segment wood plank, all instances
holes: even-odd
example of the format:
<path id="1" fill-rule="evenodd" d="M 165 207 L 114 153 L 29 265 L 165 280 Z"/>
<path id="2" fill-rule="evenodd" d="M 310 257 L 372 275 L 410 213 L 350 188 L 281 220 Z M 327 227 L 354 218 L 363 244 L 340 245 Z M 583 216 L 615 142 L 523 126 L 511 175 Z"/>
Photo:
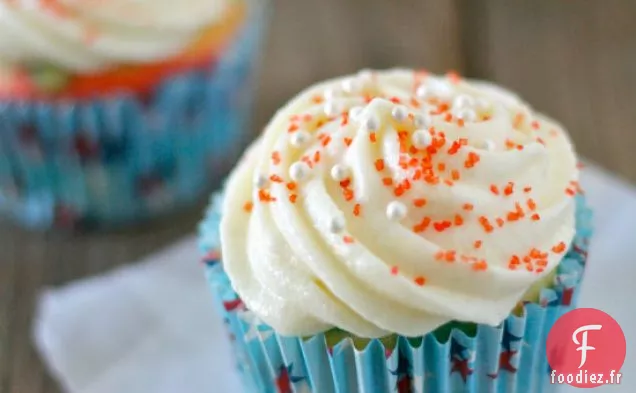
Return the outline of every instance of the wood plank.
<path id="1" fill-rule="evenodd" d="M 479 8 L 468 0 L 462 0 L 462 9 L 472 3 L 472 10 L 461 13 L 464 28 L 462 38 L 469 55 L 467 60 L 469 75 L 493 80 L 517 91 L 535 107 L 562 122 L 569 131 L 580 153 L 631 180 L 636 182 L 636 165 L 631 152 L 636 144 L 636 134 L 632 131 L 636 122 L 636 112 L 632 107 L 636 99 L 636 23 L 636 3 L 617 0 L 596 1 L 582 0 L 574 2 L 545 0 L 522 0 L 518 1 L 492 0 L 481 2 Z"/>

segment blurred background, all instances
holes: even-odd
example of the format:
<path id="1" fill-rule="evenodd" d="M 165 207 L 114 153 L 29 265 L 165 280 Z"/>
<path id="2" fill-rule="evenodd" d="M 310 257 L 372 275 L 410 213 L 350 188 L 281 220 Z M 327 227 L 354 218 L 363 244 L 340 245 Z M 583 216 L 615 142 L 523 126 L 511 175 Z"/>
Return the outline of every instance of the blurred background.
<path id="1" fill-rule="evenodd" d="M 431 0 L 276 0 L 260 72 L 258 96 L 255 108 L 254 133 L 258 132 L 277 108 L 299 90 L 316 81 L 365 68 L 384 68 L 396 66 L 423 68 L 438 73 L 453 69 L 468 77 L 489 79 L 515 90 L 534 107 L 561 121 L 570 132 L 580 154 L 632 182 L 636 182 L 636 111 L 632 108 L 636 100 L 636 2 L 625 0 L 518 0 Z M 145 255 L 194 230 L 204 208 L 203 203 L 180 214 L 120 231 L 69 236 L 54 233 L 32 234 L 5 223 L 0 224 L 0 393 L 58 392 L 56 385 L 44 371 L 30 343 L 33 306 L 40 289 L 105 271 Z"/>

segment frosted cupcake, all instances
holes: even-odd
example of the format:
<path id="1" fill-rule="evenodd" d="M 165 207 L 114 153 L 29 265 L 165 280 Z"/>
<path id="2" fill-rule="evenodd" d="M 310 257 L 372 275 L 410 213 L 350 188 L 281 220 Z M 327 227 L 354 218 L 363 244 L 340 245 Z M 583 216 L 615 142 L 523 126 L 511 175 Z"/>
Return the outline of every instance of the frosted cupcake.
<path id="1" fill-rule="evenodd" d="M 545 339 L 554 320 L 574 306 L 586 258 L 591 216 L 579 194 L 577 160 L 569 139 L 560 124 L 536 112 L 510 92 L 490 84 L 462 79 L 453 73 L 442 77 L 397 68 L 326 81 L 303 91 L 278 112 L 228 180 L 224 195 L 216 197 L 201 229 L 209 280 L 233 336 L 248 392 L 522 392 L 549 392 Z"/>
<path id="2" fill-rule="evenodd" d="M 251 100 L 253 72 L 262 34 L 264 6 L 250 1 L 224 0 L 150 1 L 127 0 L 99 1 L 16 1 L 0 1 L 0 211 L 28 226 L 37 228 L 70 227 L 87 224 L 112 225 L 153 216 L 195 200 L 232 165 L 247 138 L 245 124 Z"/>

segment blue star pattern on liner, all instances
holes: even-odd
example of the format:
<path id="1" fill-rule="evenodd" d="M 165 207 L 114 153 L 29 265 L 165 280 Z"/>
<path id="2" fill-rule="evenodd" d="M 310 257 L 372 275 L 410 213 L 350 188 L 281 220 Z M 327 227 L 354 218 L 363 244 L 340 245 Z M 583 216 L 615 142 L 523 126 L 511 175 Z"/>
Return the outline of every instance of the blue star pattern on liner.
<path id="1" fill-rule="evenodd" d="M 304 380 L 306 377 L 293 376 L 293 363 L 288 366 L 281 365 L 276 380 L 276 385 L 278 389 L 278 393 L 293 393 L 292 384 L 294 384 Z"/>
<path id="2" fill-rule="evenodd" d="M 400 350 L 398 358 L 398 364 L 396 370 L 390 372 L 397 378 L 395 389 L 398 393 L 411 393 L 415 392 L 413 377 L 412 366 L 409 361 L 408 357 L 406 356 Z"/>

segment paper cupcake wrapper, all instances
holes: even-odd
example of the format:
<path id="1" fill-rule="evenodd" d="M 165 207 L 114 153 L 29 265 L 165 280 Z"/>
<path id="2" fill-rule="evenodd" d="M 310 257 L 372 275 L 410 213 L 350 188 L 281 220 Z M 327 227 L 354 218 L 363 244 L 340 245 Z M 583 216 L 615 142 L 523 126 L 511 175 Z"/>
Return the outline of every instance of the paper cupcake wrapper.
<path id="1" fill-rule="evenodd" d="M 435 393 L 541 393 L 554 391 L 557 387 L 550 382 L 546 351 L 547 334 L 558 318 L 575 307 L 587 257 L 588 242 L 591 235 L 591 213 L 581 196 L 577 197 L 577 234 L 570 250 L 558 266 L 553 288 L 543 289 L 538 304 L 524 304 L 522 316 L 511 315 L 499 326 L 476 325 L 476 335 L 470 336 L 458 329 L 453 329 L 447 341 L 440 341 L 433 332 L 417 339 L 398 338 L 395 348 L 386 348 L 380 340 L 372 340 L 363 350 L 357 349 L 350 337 L 342 340 L 333 347 L 328 347 L 324 333 L 310 338 L 283 337 L 261 322 L 247 309 L 232 288 L 220 262 L 218 228 L 220 216 L 220 195 L 213 198 L 206 221 L 201 225 L 201 243 L 207 275 L 219 311 L 224 317 L 234 348 L 246 393 Z"/>
<path id="2" fill-rule="evenodd" d="M 153 216 L 198 199 L 229 170 L 251 136 L 248 121 L 253 96 L 253 83 L 267 11 L 266 3 L 254 1 L 243 28 L 222 53 L 216 54 L 206 69 L 189 70 L 164 80 L 148 95 L 123 93 L 107 98 L 74 102 L 0 102 L 0 213 L 8 215 L 29 227 L 48 228 L 53 226 L 110 225 Z"/>

